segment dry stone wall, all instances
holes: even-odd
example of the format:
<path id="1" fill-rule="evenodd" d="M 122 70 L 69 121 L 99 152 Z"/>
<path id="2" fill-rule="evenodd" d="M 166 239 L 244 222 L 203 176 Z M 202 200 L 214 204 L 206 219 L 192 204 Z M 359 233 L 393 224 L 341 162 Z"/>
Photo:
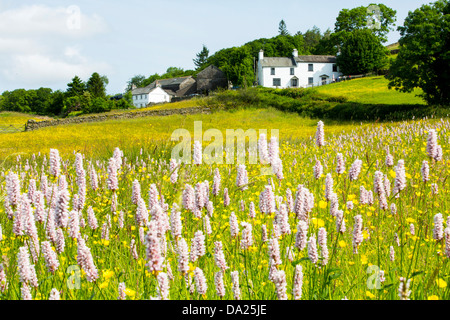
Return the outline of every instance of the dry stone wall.
<path id="1" fill-rule="evenodd" d="M 30 119 L 27 123 L 25 127 L 25 131 L 30 131 L 35 130 L 46 127 L 53 126 L 71 124 L 91 122 L 98 122 L 110 120 L 125 119 L 138 118 L 142 117 L 157 116 L 167 116 L 177 114 L 182 114 L 186 115 L 203 113 L 207 114 L 211 112 L 209 108 L 205 107 L 192 107 L 190 108 L 171 109 L 157 110 L 152 110 L 129 112 L 114 114 L 95 115 L 89 116 L 60 119 L 37 121 Z"/>

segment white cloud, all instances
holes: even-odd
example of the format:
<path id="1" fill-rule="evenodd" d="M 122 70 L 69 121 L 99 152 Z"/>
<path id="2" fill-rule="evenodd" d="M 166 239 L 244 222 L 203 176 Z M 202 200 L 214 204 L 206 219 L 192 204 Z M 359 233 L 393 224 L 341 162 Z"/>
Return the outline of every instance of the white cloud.
<path id="1" fill-rule="evenodd" d="M 16 55 L 12 60 L 12 67 L 5 70 L 3 70 L 3 75 L 8 79 L 12 81 L 16 81 L 20 79 L 22 83 L 30 85 L 39 83 L 39 86 L 43 86 L 51 84 L 68 82 L 76 75 L 83 79 L 87 79 L 93 72 L 98 72 L 102 74 L 112 71 L 108 64 L 100 62 L 101 63 L 94 63 L 90 62 L 85 58 L 81 56 L 78 57 L 78 62 L 72 63 L 60 58 L 50 58 L 50 57 L 38 54 L 27 54 L 25 55 Z"/>
<path id="2" fill-rule="evenodd" d="M 95 14 L 90 15 L 84 14 L 81 8 L 77 6 L 61 7 L 50 7 L 42 5 L 31 5 L 7 10 L 0 12 L 0 35 L 7 36 L 23 36 L 27 37 L 34 36 L 50 36 L 59 35 L 73 37 L 83 37 L 105 32 L 107 28 L 106 24 L 102 18 Z"/>
<path id="3" fill-rule="evenodd" d="M 78 6 L 64 7 L 52 7 L 41 5 L 31 5 L 0 11 L 0 76 L 0 87 L 10 90 L 17 88 L 37 88 L 43 86 L 47 86 L 55 88 L 65 88 L 65 84 L 76 75 L 86 80 L 94 71 L 103 74 L 113 71 L 106 62 L 96 61 L 83 52 L 83 46 L 89 49 L 95 36 L 107 32 L 107 26 L 102 18 L 94 14 L 85 14 Z"/>

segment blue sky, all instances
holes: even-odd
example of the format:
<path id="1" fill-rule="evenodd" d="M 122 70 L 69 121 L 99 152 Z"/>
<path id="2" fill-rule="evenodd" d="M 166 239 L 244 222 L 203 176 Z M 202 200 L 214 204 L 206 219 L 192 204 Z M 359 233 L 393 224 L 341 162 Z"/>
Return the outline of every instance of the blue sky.
<path id="1" fill-rule="evenodd" d="M 24 1 L 0 0 L 0 92 L 19 88 L 32 89 L 43 87 L 64 90 L 75 74 L 86 80 L 94 71 L 109 77 L 108 94 L 121 93 L 130 78 L 137 74 L 149 75 L 157 72 L 161 74 L 170 66 L 194 69 L 192 60 L 205 44 L 212 53 L 223 48 L 241 45 L 251 40 L 277 36 L 279 20 L 284 19 L 290 33 L 304 32 L 316 25 L 323 32 L 328 28 L 333 29 L 336 17 L 341 9 L 368 5 L 374 1 L 341 0 L 337 1 L 324 0 L 320 1 L 301 0 L 289 1 L 255 1 L 239 0 L 215 1 L 209 0 L 187 1 L 174 0 L 156 1 L 110 1 L 103 0 L 79 1 L 50 0 L 44 1 Z M 408 12 L 430 2 L 422 0 L 386 0 L 381 2 L 397 11 L 397 25 L 402 25 Z M 399 37 L 398 31 L 388 34 L 388 43 L 396 42 Z"/>

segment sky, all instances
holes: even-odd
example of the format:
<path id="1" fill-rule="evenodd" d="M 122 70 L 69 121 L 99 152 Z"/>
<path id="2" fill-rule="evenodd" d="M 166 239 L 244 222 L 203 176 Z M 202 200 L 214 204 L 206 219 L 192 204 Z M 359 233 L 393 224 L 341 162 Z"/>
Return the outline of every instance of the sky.
<path id="1" fill-rule="evenodd" d="M 192 1 L 172 0 L 123 1 L 89 0 L 72 1 L 58 0 L 0 0 L 0 92 L 21 88 L 30 89 L 45 87 L 65 91 L 69 82 L 76 74 L 86 82 L 94 71 L 109 78 L 107 93 L 114 94 L 123 92 L 129 79 L 138 74 L 146 76 L 156 73 L 162 74 L 171 66 L 185 69 L 196 69 L 193 60 L 205 44 L 211 54 L 223 48 L 238 46 L 258 38 L 269 38 L 277 35 L 279 22 L 283 19 L 290 33 L 305 32 L 315 25 L 323 32 L 328 28 L 333 30 L 336 17 L 341 9 L 368 5 L 377 1 L 335 0 L 313 1 L 309 0 L 277 1 L 229 0 L 225 1 L 203 0 Z M 382 3 L 397 11 L 396 26 L 401 25 L 409 12 L 432 1 L 416 0 L 386 0 Z M 398 41 L 400 34 L 396 30 L 388 35 L 388 44 Z"/>

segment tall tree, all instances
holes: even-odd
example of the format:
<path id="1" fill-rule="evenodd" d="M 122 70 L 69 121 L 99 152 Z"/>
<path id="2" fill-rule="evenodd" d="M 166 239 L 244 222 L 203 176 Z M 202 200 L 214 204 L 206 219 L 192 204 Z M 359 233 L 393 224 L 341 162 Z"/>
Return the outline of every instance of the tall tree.
<path id="1" fill-rule="evenodd" d="M 279 35 L 285 36 L 289 35 L 289 33 L 287 29 L 286 24 L 284 20 L 281 20 L 279 23 L 279 29 L 278 27 Z"/>
<path id="2" fill-rule="evenodd" d="M 89 79 L 86 85 L 86 87 L 87 91 L 91 93 L 92 98 L 97 98 L 97 97 L 101 98 L 105 98 L 106 96 L 106 92 L 104 80 L 102 78 L 97 72 L 94 72 Z"/>
<path id="3" fill-rule="evenodd" d="M 143 87 L 144 86 L 143 83 L 145 79 L 146 79 L 144 75 L 135 75 L 127 82 L 127 86 L 126 91 L 127 92 L 132 90 L 133 86 L 139 87 Z"/>
<path id="4" fill-rule="evenodd" d="M 203 45 L 202 50 L 198 53 L 196 55 L 197 58 L 193 59 L 193 61 L 196 67 L 198 67 L 195 69 L 199 69 L 201 68 L 207 63 L 207 59 L 209 56 L 209 51 L 205 45 Z"/>
<path id="5" fill-rule="evenodd" d="M 306 31 L 303 35 L 305 46 L 306 51 L 310 54 L 314 51 L 314 49 L 318 44 L 322 38 L 322 36 L 320 30 L 317 26 L 313 26 L 313 28 Z"/>
<path id="6" fill-rule="evenodd" d="M 86 86 L 84 82 L 77 76 L 75 76 L 72 80 L 72 82 L 68 83 L 67 86 L 68 88 L 66 92 L 66 97 L 70 97 L 75 96 L 82 95 L 85 90 L 86 90 Z"/>
<path id="7" fill-rule="evenodd" d="M 350 32 L 341 33 L 341 38 L 342 42 L 340 48 L 341 52 L 337 57 L 337 63 L 341 72 L 347 75 L 366 73 L 379 70 L 385 65 L 387 57 L 385 47 L 381 44 L 380 39 L 367 29 L 363 29 Z"/>
<path id="8" fill-rule="evenodd" d="M 387 34 L 392 30 L 396 20 L 396 11 L 389 7 L 381 3 L 379 4 L 370 4 L 368 7 L 362 6 L 351 9 L 342 9 L 336 19 L 335 28 L 335 32 L 345 31 L 349 32 L 367 28 L 371 29 L 383 42 L 387 42 Z"/>
<path id="9" fill-rule="evenodd" d="M 424 5 L 414 11 L 410 11 L 406 18 L 403 26 L 398 27 L 401 37 L 399 41 L 400 45 L 398 56 L 391 66 L 388 77 L 390 80 L 389 86 L 403 92 L 410 92 L 417 87 L 423 89 L 423 98 L 430 104 L 450 105 L 450 13 L 450 4 L 449 0 L 440 0 L 429 5 Z"/>

